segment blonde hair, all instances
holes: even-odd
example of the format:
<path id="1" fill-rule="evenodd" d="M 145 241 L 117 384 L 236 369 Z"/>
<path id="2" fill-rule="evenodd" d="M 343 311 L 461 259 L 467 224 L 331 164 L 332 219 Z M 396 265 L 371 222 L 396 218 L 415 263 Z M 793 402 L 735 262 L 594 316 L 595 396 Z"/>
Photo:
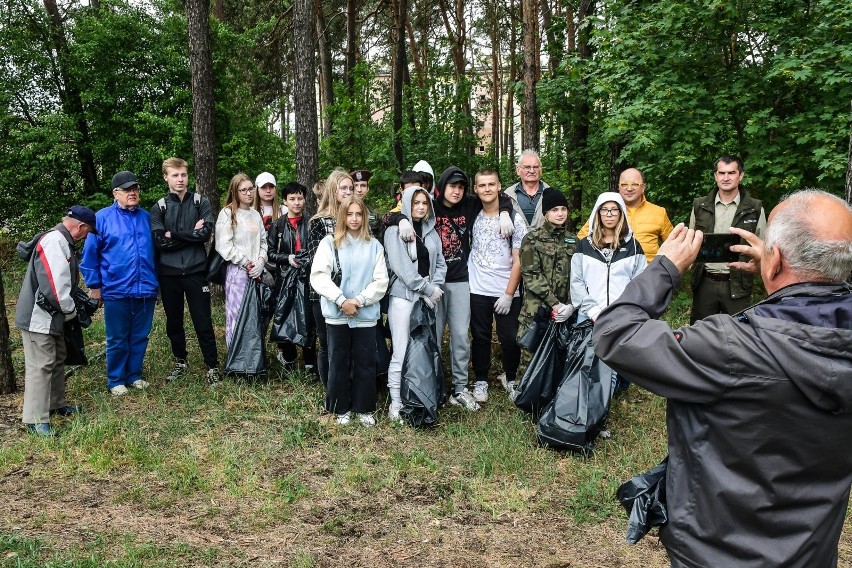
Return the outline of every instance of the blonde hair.
<path id="1" fill-rule="evenodd" d="M 188 163 L 184 160 L 180 158 L 176 157 L 170 157 L 163 161 L 162 166 L 162 173 L 166 176 L 168 168 L 184 168 L 188 169 Z"/>
<path id="2" fill-rule="evenodd" d="M 340 205 L 337 201 L 336 194 L 339 186 L 342 181 L 347 179 L 354 184 L 354 182 L 349 174 L 341 168 L 335 168 L 329 175 L 325 182 L 321 193 L 318 200 L 318 208 L 316 213 L 311 219 L 326 217 L 332 217 L 336 219 Z"/>
<path id="3" fill-rule="evenodd" d="M 237 209 L 239 209 L 239 199 L 238 192 L 240 184 L 246 181 L 253 183 L 247 174 L 240 172 L 231 178 L 228 188 L 228 194 L 225 202 L 224 207 L 230 209 L 231 215 L 231 224 L 232 228 L 236 226 L 237 218 Z"/>
<path id="4" fill-rule="evenodd" d="M 618 203 L 614 201 L 608 201 L 600 205 L 596 213 L 597 218 L 595 221 L 594 230 L 591 237 L 592 244 L 598 249 L 610 248 L 614 250 L 620 246 L 621 242 L 628 234 L 628 225 L 625 213 Z M 604 206 L 610 203 L 615 204 L 619 211 L 619 221 L 614 229 L 616 237 L 611 243 L 606 243 L 604 229 L 602 221 L 601 210 Z"/>
<path id="5" fill-rule="evenodd" d="M 353 195 L 346 198 L 341 202 L 337 213 L 336 224 L 333 234 L 333 239 L 335 248 L 339 248 L 343 245 L 348 230 L 346 221 L 348 215 L 349 207 L 354 204 L 359 206 L 362 214 L 362 224 L 355 238 L 361 240 L 370 241 L 371 237 L 368 220 L 369 212 L 364 202 L 359 198 Z"/>

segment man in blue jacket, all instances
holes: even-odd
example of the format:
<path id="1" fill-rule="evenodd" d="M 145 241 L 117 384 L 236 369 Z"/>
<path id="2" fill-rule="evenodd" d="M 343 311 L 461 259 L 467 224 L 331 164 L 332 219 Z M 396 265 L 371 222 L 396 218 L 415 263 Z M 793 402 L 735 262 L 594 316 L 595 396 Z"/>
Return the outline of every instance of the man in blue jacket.
<path id="1" fill-rule="evenodd" d="M 141 188 L 133 172 L 123 171 L 112 177 L 114 204 L 96 212 L 96 233 L 89 234 L 85 243 L 80 269 L 92 297 L 103 301 L 106 334 L 107 387 L 114 396 L 127 395 L 128 388 L 145 389 L 150 385 L 142 377 L 142 365 L 151 328 L 158 287 L 154 259 L 154 246 L 148 212 L 139 207 Z"/>
<path id="2" fill-rule="evenodd" d="M 838 542 L 846 515 L 852 479 L 852 289 L 845 281 L 852 270 L 852 209 L 841 198 L 816 190 L 805 190 L 782 201 L 770 214 L 764 243 L 753 233 L 737 228 L 729 229 L 749 243 L 732 248 L 752 260 L 728 264 L 729 268 L 760 274 L 769 297 L 736 315 L 716 314 L 674 331 L 660 319 L 684 273 L 695 260 L 703 237 L 701 232 L 677 226 L 650 265 L 596 321 L 594 331 L 595 351 L 605 362 L 637 384 L 667 399 L 668 467 L 665 484 L 669 523 L 659 531 L 673 567 L 829 567 L 838 565 Z"/>

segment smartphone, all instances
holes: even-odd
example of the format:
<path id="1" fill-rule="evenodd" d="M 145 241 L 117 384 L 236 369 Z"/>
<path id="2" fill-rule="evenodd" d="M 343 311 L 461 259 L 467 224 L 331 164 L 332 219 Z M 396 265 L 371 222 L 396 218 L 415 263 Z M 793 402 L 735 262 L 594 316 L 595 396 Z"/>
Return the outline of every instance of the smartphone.
<path id="1" fill-rule="evenodd" d="M 739 260 L 739 254 L 730 250 L 730 246 L 740 244 L 740 236 L 729 233 L 709 233 L 705 235 L 696 260 L 698 262 L 706 263 L 710 262 L 717 263 L 722 263 L 735 262 Z"/>

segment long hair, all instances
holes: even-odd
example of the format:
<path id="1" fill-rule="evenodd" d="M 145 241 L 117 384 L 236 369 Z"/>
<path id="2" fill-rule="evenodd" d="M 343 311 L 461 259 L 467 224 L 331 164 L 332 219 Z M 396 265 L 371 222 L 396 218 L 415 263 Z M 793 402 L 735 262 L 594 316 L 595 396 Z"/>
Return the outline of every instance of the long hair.
<path id="1" fill-rule="evenodd" d="M 228 193 L 224 207 L 230 209 L 231 215 L 231 225 L 233 229 L 236 225 L 237 219 L 237 211 L 239 208 L 239 185 L 245 181 L 253 182 L 249 176 L 242 172 L 239 172 L 231 178 L 228 188 Z"/>
<path id="2" fill-rule="evenodd" d="M 614 201 L 607 201 L 600 206 L 596 212 L 597 217 L 591 239 L 593 245 L 598 249 L 610 248 L 614 250 L 618 248 L 628 233 L 628 224 L 625 211 Z M 620 214 L 619 222 L 614 229 L 616 237 L 611 244 L 606 243 L 601 211 L 604 206 L 611 203 L 618 207 Z"/>
<path id="3" fill-rule="evenodd" d="M 340 205 L 337 201 L 336 196 L 339 184 L 344 180 L 348 179 L 354 186 L 354 182 L 348 172 L 340 168 L 336 168 L 331 172 L 326 180 L 318 201 L 318 209 L 312 219 L 327 217 L 337 217 L 338 211 Z"/>
<path id="4" fill-rule="evenodd" d="M 271 223 L 273 223 L 279 219 L 281 215 L 281 203 L 277 186 L 273 197 Z M 263 206 L 261 202 L 259 188 L 258 188 L 254 195 L 252 206 L 258 212 L 262 218 L 264 217 Z"/>
<path id="5" fill-rule="evenodd" d="M 340 248 L 344 243 L 348 229 L 346 224 L 349 207 L 353 204 L 359 206 L 362 214 L 362 224 L 355 238 L 361 240 L 370 241 L 371 237 L 368 220 L 369 212 L 364 202 L 359 198 L 353 195 L 346 198 L 341 202 L 338 210 L 336 224 L 333 234 L 333 239 L 335 248 Z"/>

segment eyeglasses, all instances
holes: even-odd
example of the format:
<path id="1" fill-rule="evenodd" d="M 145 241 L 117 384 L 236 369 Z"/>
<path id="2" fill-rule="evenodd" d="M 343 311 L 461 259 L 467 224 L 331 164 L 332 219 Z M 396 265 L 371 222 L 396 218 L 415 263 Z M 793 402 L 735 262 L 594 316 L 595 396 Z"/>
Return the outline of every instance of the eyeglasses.
<path id="1" fill-rule="evenodd" d="M 620 209 L 616 208 L 612 208 L 614 209 L 600 209 L 600 211 L 602 215 L 611 217 L 618 216 L 620 213 Z"/>
<path id="2" fill-rule="evenodd" d="M 537 165 L 528 165 L 524 166 L 519 166 L 521 170 L 529 171 L 533 171 L 541 169 L 541 166 Z"/>
<path id="3" fill-rule="evenodd" d="M 636 189 L 640 188 L 642 184 L 640 183 L 622 183 L 618 186 L 622 189 Z"/>
<path id="4" fill-rule="evenodd" d="M 115 188 L 115 190 L 120 191 L 127 193 L 132 192 L 138 193 L 142 190 L 141 189 L 139 185 L 138 185 L 126 188 Z"/>
<path id="5" fill-rule="evenodd" d="M 240 188 L 239 187 L 238 192 L 244 195 L 250 195 L 255 189 L 254 185 L 250 187 L 244 188 Z"/>

